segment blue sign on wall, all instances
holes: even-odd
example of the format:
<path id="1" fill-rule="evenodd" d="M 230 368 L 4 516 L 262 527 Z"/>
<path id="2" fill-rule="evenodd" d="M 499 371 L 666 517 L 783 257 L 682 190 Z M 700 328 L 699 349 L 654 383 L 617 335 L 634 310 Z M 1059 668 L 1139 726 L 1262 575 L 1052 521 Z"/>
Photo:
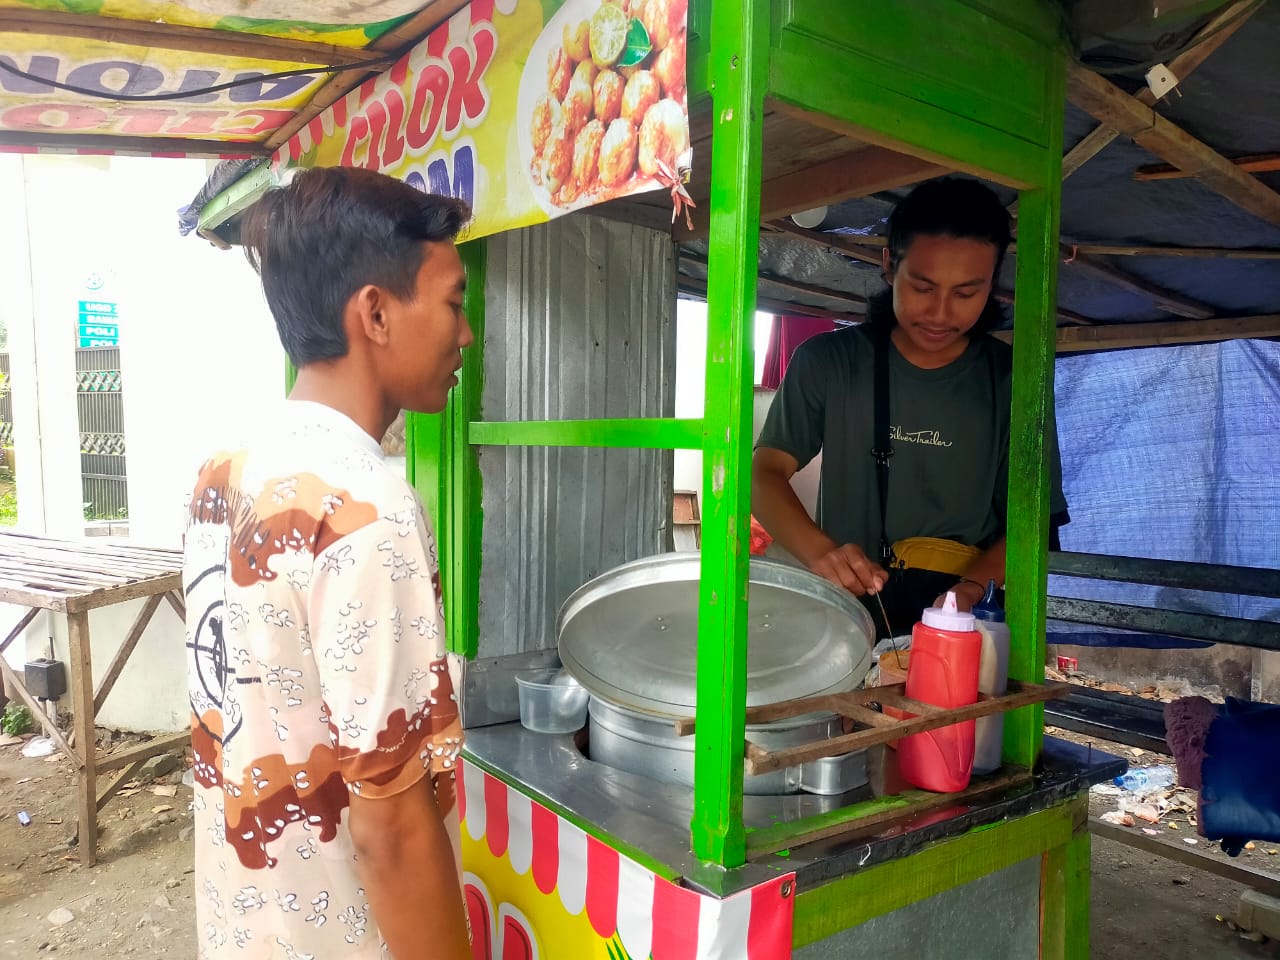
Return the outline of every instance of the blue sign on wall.
<path id="1" fill-rule="evenodd" d="M 117 305 L 113 302 L 86 300 L 79 301 L 78 346 L 82 348 L 97 347 L 113 347 L 119 345 L 119 331 Z"/>

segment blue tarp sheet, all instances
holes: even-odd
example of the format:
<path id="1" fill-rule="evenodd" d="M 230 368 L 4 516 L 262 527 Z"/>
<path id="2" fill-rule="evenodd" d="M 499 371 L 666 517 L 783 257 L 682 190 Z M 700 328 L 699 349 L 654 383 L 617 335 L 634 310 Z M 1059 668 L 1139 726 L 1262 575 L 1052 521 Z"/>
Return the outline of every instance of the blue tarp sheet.
<path id="1" fill-rule="evenodd" d="M 1072 520 L 1061 532 L 1062 549 L 1090 553 L 1268 568 L 1280 565 L 1280 342 L 1241 340 L 1215 344 L 1137 349 L 1059 357 L 1056 367 L 1056 406 L 1062 454 L 1064 487 Z M 1049 594 L 1280 622 L 1280 600 L 1051 576 Z M 1048 642 L 1089 645 L 1200 646 L 1189 641 L 1050 622 Z"/>

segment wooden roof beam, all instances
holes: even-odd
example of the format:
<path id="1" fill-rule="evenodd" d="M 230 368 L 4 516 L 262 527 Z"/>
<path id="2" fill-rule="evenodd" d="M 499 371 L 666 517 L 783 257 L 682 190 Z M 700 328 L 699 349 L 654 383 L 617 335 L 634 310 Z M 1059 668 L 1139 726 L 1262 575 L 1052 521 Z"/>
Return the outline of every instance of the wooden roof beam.
<path id="1" fill-rule="evenodd" d="M 1212 318 L 1201 320 L 1107 324 L 1084 327 L 1059 328 L 1056 335 L 1056 349 L 1058 353 L 1067 353 L 1215 342 L 1236 339 L 1280 338 L 1280 313 L 1236 318 Z M 1009 342 L 1013 339 L 1011 331 L 1000 331 L 994 335 Z"/>
<path id="2" fill-rule="evenodd" d="M 365 50 L 385 56 L 405 51 L 466 5 L 470 0 L 433 0 L 402 24 L 375 39 Z M 332 76 L 296 114 L 293 119 L 281 126 L 265 140 L 265 145 L 272 151 L 276 150 L 313 119 L 358 86 L 371 75 L 359 70 L 353 70 Z"/>
<path id="3" fill-rule="evenodd" d="M 1206 319 L 1216 315 L 1216 308 L 1164 288 L 1128 272 L 1103 263 L 1079 252 L 1079 248 L 1063 242 L 1060 247 L 1064 264 L 1089 273 L 1113 285 L 1120 287 L 1145 298 L 1161 308 L 1177 315 L 1195 319 Z"/>
<path id="4" fill-rule="evenodd" d="M 816 246 L 821 246 L 879 268 L 882 262 L 881 253 L 886 240 L 882 237 L 867 237 L 864 244 L 844 235 L 825 233 L 800 227 L 789 220 L 784 219 L 769 222 L 766 227 L 794 236 L 798 239 Z M 1087 325 L 1096 322 L 1089 317 L 1059 307 L 1056 312 L 1058 319 L 1069 324 Z M 994 296 L 1001 302 L 1010 306 L 1014 301 L 1013 291 L 997 289 Z"/>
<path id="5" fill-rule="evenodd" d="M 1151 107 L 1128 95 L 1102 77 L 1077 64 L 1069 64 L 1067 74 L 1067 94 L 1071 101 L 1101 121 L 1114 127 L 1154 154 L 1195 176 L 1209 187 L 1247 211 L 1271 223 L 1280 225 L 1280 196 L 1256 178 L 1236 167 L 1230 160 L 1154 111 Z"/>
<path id="6" fill-rule="evenodd" d="M 48 151 L 71 154 L 130 155 L 222 159 L 269 156 L 269 152 L 259 142 L 219 141 L 192 138 L 100 135 L 92 134 L 63 134 L 45 131 L 0 131 L 0 152 L 6 152 L 4 148 L 17 148 L 23 151 Z"/>
<path id="7" fill-rule="evenodd" d="M 115 44 L 289 63 L 325 66 L 353 65 L 381 59 L 385 54 L 363 49 L 217 29 L 54 11 L 0 8 L 0 32 L 52 37 L 70 37 Z"/>
<path id="8" fill-rule="evenodd" d="M 1168 64 L 1169 69 L 1181 83 L 1215 51 L 1233 35 L 1262 4 L 1256 0 L 1240 0 L 1221 12 L 1200 30 L 1187 49 Z M 1118 136 L 1120 131 L 1104 123 L 1094 130 L 1063 156 L 1061 177 L 1065 180 Z M 1143 88 L 1135 98 L 1147 106 L 1153 106 L 1157 99 L 1151 88 Z"/>
<path id="9" fill-rule="evenodd" d="M 1268 153 L 1231 158 L 1230 162 L 1243 171 L 1249 173 L 1271 172 L 1280 171 L 1280 153 Z M 1185 178 L 1191 175 L 1171 164 L 1140 165 L 1134 172 L 1133 179 L 1140 181 L 1164 180 Z"/>
<path id="10" fill-rule="evenodd" d="M 760 310 L 780 315 L 795 315 L 825 318 L 847 323 L 862 323 L 866 318 L 858 313 L 842 312 L 800 303 L 794 303 L 763 297 L 757 297 L 757 306 Z M 705 300 L 707 293 L 707 280 L 685 275 L 679 275 L 678 280 L 678 287 L 681 292 L 689 293 Z"/>
<path id="11" fill-rule="evenodd" d="M 865 146 L 858 149 L 796 172 L 777 177 L 762 183 L 760 197 L 760 221 L 766 222 L 793 212 L 836 203 L 916 183 L 951 172 L 948 168 L 878 146 Z M 682 220 L 678 220 L 672 233 L 677 243 L 705 237 L 707 233 L 709 200 L 704 196 L 694 199 L 698 205 L 692 212 L 694 229 L 690 232 Z"/>

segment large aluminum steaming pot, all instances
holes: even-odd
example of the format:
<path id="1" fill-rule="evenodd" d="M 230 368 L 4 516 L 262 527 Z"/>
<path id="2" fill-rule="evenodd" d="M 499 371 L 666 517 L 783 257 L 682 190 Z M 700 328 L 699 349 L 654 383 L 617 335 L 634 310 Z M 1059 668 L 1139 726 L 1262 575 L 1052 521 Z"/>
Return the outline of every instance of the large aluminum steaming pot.
<path id="1" fill-rule="evenodd" d="M 694 737 L 676 737 L 674 720 L 694 714 L 699 564 L 698 553 L 672 553 L 639 560 L 610 570 L 577 590 L 562 606 L 557 626 L 560 658 L 568 670 L 590 693 L 590 749 L 593 760 L 668 782 L 692 784 Z M 807 571 L 774 561 L 753 559 L 750 565 L 747 706 L 855 689 L 867 672 L 874 629 L 868 613 L 851 595 Z M 745 779 L 743 791 L 753 794 L 781 793 L 804 789 L 817 793 L 839 793 L 865 782 L 864 756 L 852 754 Z M 769 750 L 840 734 L 840 718 L 824 712 L 748 728 L 748 739 Z"/>

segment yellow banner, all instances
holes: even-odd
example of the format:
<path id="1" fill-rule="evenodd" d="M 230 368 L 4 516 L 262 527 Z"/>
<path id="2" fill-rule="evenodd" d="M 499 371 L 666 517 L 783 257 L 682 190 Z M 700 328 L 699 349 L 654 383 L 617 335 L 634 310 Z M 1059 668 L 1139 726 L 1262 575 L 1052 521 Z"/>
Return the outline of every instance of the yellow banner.
<path id="1" fill-rule="evenodd" d="M 312 122 L 276 154 L 276 168 L 341 165 L 366 167 L 394 175 L 424 190 L 461 197 L 471 204 L 475 217 L 468 236 L 477 237 L 544 221 L 577 209 L 650 190 L 676 188 L 691 161 L 685 73 L 687 0 L 474 0 L 385 73 L 350 94 Z"/>
<path id="2" fill-rule="evenodd" d="M 199 55 L 199 66 L 192 66 L 193 54 L 85 40 L 0 32 L 0 131 L 214 140 L 231 143 L 260 141 L 293 116 L 326 77 L 323 73 L 262 80 L 263 62 L 251 59 Z M 308 69 L 305 64 L 271 63 L 270 70 Z M 202 92 L 230 81 L 237 85 L 219 92 Z M 121 94 L 145 98 L 131 102 L 111 98 Z M 171 94 L 186 94 L 180 99 L 150 99 Z M 84 93 L 55 87 L 53 83 L 61 83 Z"/>

